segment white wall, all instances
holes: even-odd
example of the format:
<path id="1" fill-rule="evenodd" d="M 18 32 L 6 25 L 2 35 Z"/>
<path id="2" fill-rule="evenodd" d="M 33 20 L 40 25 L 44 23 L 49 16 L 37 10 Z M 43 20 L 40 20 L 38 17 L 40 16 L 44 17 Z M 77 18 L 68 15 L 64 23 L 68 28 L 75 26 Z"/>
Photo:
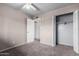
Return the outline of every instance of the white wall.
<path id="1" fill-rule="evenodd" d="M 10 7 L 0 4 L 0 51 L 1 51 L 8 48 L 16 46 L 25 44 L 26 43 L 25 34 L 25 30 L 26 32 L 25 27 L 25 19 L 27 16 L 19 10 L 14 9 Z"/>
<path id="2" fill-rule="evenodd" d="M 73 35 L 74 33 L 73 38 L 73 43 L 74 51 L 77 53 L 79 53 L 79 11 L 77 9 L 74 13 L 73 18 Z"/>
<path id="3" fill-rule="evenodd" d="M 55 28 L 52 26 L 52 21 L 53 21 L 51 17 L 49 16 L 43 16 L 41 17 L 40 18 L 40 43 L 47 44 L 48 45 L 52 45 L 53 44 L 52 42 L 53 40 L 51 39 L 55 37 L 52 37 L 52 29 L 53 29 Z M 54 18 L 53 17 L 53 19 L 54 19 Z M 54 35 L 53 34 L 53 36 L 54 36 Z M 53 27 L 53 28 L 52 28 L 52 27 Z"/>
<path id="4" fill-rule="evenodd" d="M 51 43 L 53 44 L 51 44 L 54 48 L 56 45 L 56 16 L 52 16 L 52 35 L 51 33 L 52 37 Z"/>

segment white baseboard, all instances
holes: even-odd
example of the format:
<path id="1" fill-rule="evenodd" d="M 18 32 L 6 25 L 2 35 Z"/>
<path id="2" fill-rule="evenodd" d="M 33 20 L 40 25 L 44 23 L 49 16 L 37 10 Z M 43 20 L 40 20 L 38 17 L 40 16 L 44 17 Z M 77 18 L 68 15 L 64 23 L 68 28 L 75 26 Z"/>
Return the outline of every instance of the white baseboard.
<path id="1" fill-rule="evenodd" d="M 60 45 L 64 45 L 73 47 L 73 45 L 65 43 L 59 42 Z"/>
<path id="2" fill-rule="evenodd" d="M 47 43 L 41 42 L 40 43 L 45 45 L 52 46 L 52 45 Z"/>
<path id="3" fill-rule="evenodd" d="M 21 44 L 10 47 L 6 48 L 7 49 L 0 50 L 0 52 L 2 52 L 13 48 L 21 46 L 27 43 L 23 43 Z"/>

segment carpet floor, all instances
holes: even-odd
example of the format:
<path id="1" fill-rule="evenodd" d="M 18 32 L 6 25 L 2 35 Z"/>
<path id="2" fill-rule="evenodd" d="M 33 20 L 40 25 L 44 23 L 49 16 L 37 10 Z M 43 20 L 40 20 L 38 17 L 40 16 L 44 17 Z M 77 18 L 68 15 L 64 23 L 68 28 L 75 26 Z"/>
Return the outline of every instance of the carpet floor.
<path id="1" fill-rule="evenodd" d="M 77 54 L 74 52 L 72 47 L 63 45 L 57 45 L 56 47 L 52 47 L 47 45 L 41 44 L 40 42 L 36 41 L 28 44 L 25 44 L 25 45 L 14 48 L 0 53 L 2 53 L 1 57 L 2 55 L 5 56 L 79 56 L 79 54 Z"/>

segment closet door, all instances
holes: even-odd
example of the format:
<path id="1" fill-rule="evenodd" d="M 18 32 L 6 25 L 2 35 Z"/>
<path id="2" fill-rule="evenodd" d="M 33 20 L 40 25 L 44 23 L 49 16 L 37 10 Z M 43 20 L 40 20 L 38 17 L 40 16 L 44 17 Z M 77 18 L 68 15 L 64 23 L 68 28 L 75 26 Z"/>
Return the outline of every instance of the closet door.
<path id="1" fill-rule="evenodd" d="M 57 31 L 58 37 L 57 35 L 58 39 L 57 37 L 58 43 L 59 44 L 68 45 L 69 46 L 73 46 L 73 15 L 72 14 L 68 14 L 66 15 L 58 16 L 57 19 L 58 20 L 57 25 Z"/>

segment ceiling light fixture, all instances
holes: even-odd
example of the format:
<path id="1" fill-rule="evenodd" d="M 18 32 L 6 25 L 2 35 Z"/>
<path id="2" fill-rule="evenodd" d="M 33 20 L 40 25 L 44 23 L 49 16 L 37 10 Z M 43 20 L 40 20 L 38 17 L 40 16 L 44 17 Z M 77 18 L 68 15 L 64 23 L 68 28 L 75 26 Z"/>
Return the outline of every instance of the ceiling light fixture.
<path id="1" fill-rule="evenodd" d="M 24 9 L 30 9 L 31 7 L 30 8 L 31 4 L 29 3 L 28 3 L 24 5 L 23 8 Z"/>
<path id="2" fill-rule="evenodd" d="M 33 9 L 34 11 L 38 10 L 30 3 L 25 4 L 22 8 L 23 9 L 28 9 L 26 10 Z"/>

